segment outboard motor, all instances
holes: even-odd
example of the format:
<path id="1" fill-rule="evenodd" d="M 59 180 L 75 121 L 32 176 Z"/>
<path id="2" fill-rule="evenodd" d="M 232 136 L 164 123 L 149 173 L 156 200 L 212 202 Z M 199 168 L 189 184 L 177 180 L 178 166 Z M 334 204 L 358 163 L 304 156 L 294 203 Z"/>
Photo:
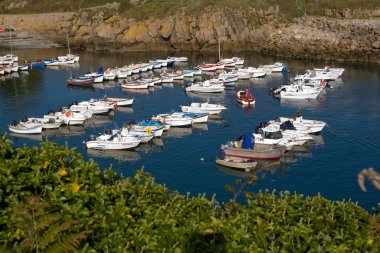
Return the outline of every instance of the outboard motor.
<path id="1" fill-rule="evenodd" d="M 104 131 L 104 134 L 109 135 L 113 134 L 112 133 L 111 129 L 110 128 L 106 128 Z"/>
<path id="2" fill-rule="evenodd" d="M 28 119 L 25 115 L 23 118 L 22 116 L 21 122 L 27 122 L 28 120 Z"/>

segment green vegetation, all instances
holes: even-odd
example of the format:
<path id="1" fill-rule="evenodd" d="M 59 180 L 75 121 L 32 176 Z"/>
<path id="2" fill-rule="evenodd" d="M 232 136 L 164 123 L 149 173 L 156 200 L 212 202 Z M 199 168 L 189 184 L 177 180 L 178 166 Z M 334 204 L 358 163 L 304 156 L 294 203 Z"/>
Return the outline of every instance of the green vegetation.
<path id="1" fill-rule="evenodd" d="M 354 10 L 359 9 L 370 10 L 373 8 L 379 8 L 379 4 L 378 0 L 296 0 L 289 1 L 269 0 L 236 0 L 234 1 L 226 0 L 148 0 L 143 6 L 140 4 L 131 4 L 129 0 L 114 1 L 112 0 L 49 0 L 0 0 L 0 13 L 29 13 L 79 11 L 79 9 L 95 7 L 109 3 L 116 2 L 120 3 L 120 11 L 124 16 L 131 17 L 138 19 L 145 19 L 152 16 L 161 17 L 175 13 L 179 8 L 186 7 L 190 13 L 196 13 L 202 10 L 207 6 L 221 6 L 244 9 L 248 6 L 258 9 L 266 9 L 270 7 L 278 5 L 281 13 L 284 17 L 289 18 L 301 16 L 302 12 L 297 7 L 296 2 L 305 3 L 308 15 L 324 15 L 324 8 L 335 8 L 341 10 L 347 8 Z M 19 5 L 24 2 L 28 5 Z M 12 9 L 6 8 L 12 5 Z"/>
<path id="2" fill-rule="evenodd" d="M 380 242 L 371 225 L 372 216 L 352 202 L 330 201 L 320 196 L 305 197 L 284 192 L 276 194 L 268 193 L 246 193 L 247 205 L 240 205 L 233 201 L 224 205 L 203 196 L 194 197 L 184 196 L 154 182 L 154 178 L 139 170 L 133 178 L 119 178 L 112 169 L 100 170 L 97 164 L 90 160 L 86 162 L 75 150 L 52 143 L 42 143 L 41 147 L 29 147 L 15 148 L 5 136 L 0 137 L 0 252 L 197 252 L 364 252 L 379 252 Z M 236 182 L 241 185 L 245 182 Z M 227 188 L 233 192 L 232 187 Z"/>

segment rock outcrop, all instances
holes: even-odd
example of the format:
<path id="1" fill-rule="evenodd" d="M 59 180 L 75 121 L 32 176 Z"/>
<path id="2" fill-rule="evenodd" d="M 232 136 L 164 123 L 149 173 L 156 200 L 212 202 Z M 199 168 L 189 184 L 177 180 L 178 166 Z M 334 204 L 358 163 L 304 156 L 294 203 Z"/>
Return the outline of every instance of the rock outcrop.
<path id="1" fill-rule="evenodd" d="M 81 12 L 64 16 L 54 16 L 50 23 L 40 19 L 28 25 L 21 23 L 22 15 L 17 16 L 12 23 L 19 28 L 39 31 L 46 34 L 52 38 L 51 31 L 58 31 L 62 34 L 70 34 L 72 45 L 89 50 L 132 51 L 216 51 L 220 40 L 224 51 L 252 51 L 266 54 L 300 58 L 307 58 L 346 61 L 380 62 L 380 19 L 357 19 L 322 17 L 303 17 L 289 22 L 280 17 L 278 7 L 272 7 L 267 10 L 257 10 L 253 8 L 238 9 L 207 7 L 201 13 L 190 14 L 186 8 L 180 9 L 174 14 L 161 19 L 152 18 L 142 21 L 138 21 L 118 15 L 118 4 L 111 4 L 99 8 L 82 10 Z M 332 10 L 325 10 L 331 16 L 347 16 L 351 12 L 347 11 L 342 13 Z M 9 17 L 0 16 L 0 25 Z M 64 36 L 58 36 L 58 41 Z"/>

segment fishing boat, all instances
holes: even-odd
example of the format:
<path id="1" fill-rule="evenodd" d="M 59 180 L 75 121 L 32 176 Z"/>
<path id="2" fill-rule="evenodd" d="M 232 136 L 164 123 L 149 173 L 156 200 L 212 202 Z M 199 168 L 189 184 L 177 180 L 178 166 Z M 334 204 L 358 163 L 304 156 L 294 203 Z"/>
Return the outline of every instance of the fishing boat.
<path id="1" fill-rule="evenodd" d="M 45 59 L 44 62 L 45 66 L 58 66 L 59 64 L 58 60 L 54 59 Z"/>
<path id="2" fill-rule="evenodd" d="M 237 101 L 241 104 L 246 105 L 254 105 L 255 103 L 255 98 L 253 97 L 248 89 L 244 90 L 240 90 L 236 92 Z"/>
<path id="3" fill-rule="evenodd" d="M 131 124 L 127 124 L 123 126 L 125 127 L 123 128 L 128 128 L 129 133 L 139 135 L 143 133 L 152 134 L 155 136 L 153 137 L 161 137 L 163 133 L 164 129 L 164 127 L 160 125 L 147 125 Z"/>
<path id="4" fill-rule="evenodd" d="M 207 123 L 208 121 L 208 116 L 210 116 L 206 113 L 184 113 L 184 116 L 192 118 L 193 125 L 195 123 Z"/>
<path id="5" fill-rule="evenodd" d="M 216 158 L 216 163 L 223 166 L 246 171 L 253 171 L 257 164 L 257 161 L 248 159 L 238 159 L 229 157 L 226 157 L 222 158 Z"/>
<path id="6" fill-rule="evenodd" d="M 145 126 L 150 127 L 154 130 L 155 128 L 159 128 L 163 127 L 164 132 L 165 131 L 168 131 L 170 128 L 170 124 L 155 120 L 146 120 L 144 121 L 140 121 L 136 123 L 136 125 L 141 126 Z"/>
<path id="7" fill-rule="evenodd" d="M 220 104 L 212 104 L 207 102 L 205 103 L 192 103 L 189 105 L 185 105 L 181 106 L 181 108 L 182 112 L 191 113 L 206 113 L 210 115 L 216 115 L 221 113 L 221 111 L 227 109 L 227 108 Z"/>
<path id="8" fill-rule="evenodd" d="M 136 133 L 136 132 L 131 133 L 128 128 L 122 128 L 122 130 L 120 132 L 121 136 L 124 137 L 134 137 L 142 141 L 140 142 L 143 143 L 147 143 L 153 139 L 154 138 L 154 134 L 153 133 L 141 132 Z"/>
<path id="9" fill-rule="evenodd" d="M 37 123 L 42 124 L 42 128 L 45 129 L 55 129 L 59 128 L 62 124 L 63 123 L 61 119 L 58 117 L 42 118 L 34 117 L 27 117 L 28 121 L 26 122 L 33 123 Z"/>
<path id="10" fill-rule="evenodd" d="M 236 140 L 228 142 L 227 144 L 222 144 L 221 148 L 224 152 L 225 156 L 258 160 L 265 159 L 277 159 L 283 156 L 285 151 L 285 148 L 277 146 L 269 146 L 257 144 L 255 141 L 255 136 L 251 133 L 247 133 Z"/>
<path id="11" fill-rule="evenodd" d="M 278 62 L 276 62 L 276 63 L 268 65 L 261 65 L 258 67 L 263 68 L 267 68 L 271 70 L 273 72 L 280 72 L 285 71 L 287 70 L 287 66 L 282 63 Z"/>
<path id="12" fill-rule="evenodd" d="M 175 62 L 187 62 L 188 60 L 188 58 L 186 57 L 167 57 L 167 60 L 173 60 Z"/>

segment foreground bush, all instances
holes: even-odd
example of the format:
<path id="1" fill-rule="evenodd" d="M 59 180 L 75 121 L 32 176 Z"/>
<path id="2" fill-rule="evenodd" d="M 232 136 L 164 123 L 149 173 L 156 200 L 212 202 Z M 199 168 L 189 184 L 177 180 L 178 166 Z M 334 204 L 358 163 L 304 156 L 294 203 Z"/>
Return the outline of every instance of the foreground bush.
<path id="1" fill-rule="evenodd" d="M 247 200 L 248 204 L 244 206 L 235 203 L 232 212 L 229 205 L 222 205 L 213 199 L 208 199 L 203 196 L 195 197 L 184 196 L 154 182 L 153 178 L 142 171 L 138 171 L 134 178 L 120 178 L 110 169 L 101 171 L 93 161 L 85 162 L 75 150 L 49 143 L 43 143 L 41 148 L 33 147 L 13 148 L 10 141 L 0 135 L 0 247 L 0 251 L 19 252 L 169 252 L 309 252 L 374 252 L 379 251 L 379 241 L 370 224 L 371 217 L 365 210 L 353 203 L 341 202 L 332 202 L 320 196 L 304 198 L 300 195 L 290 195 L 282 192 L 276 195 L 265 193 L 255 194 L 253 198 Z"/>

